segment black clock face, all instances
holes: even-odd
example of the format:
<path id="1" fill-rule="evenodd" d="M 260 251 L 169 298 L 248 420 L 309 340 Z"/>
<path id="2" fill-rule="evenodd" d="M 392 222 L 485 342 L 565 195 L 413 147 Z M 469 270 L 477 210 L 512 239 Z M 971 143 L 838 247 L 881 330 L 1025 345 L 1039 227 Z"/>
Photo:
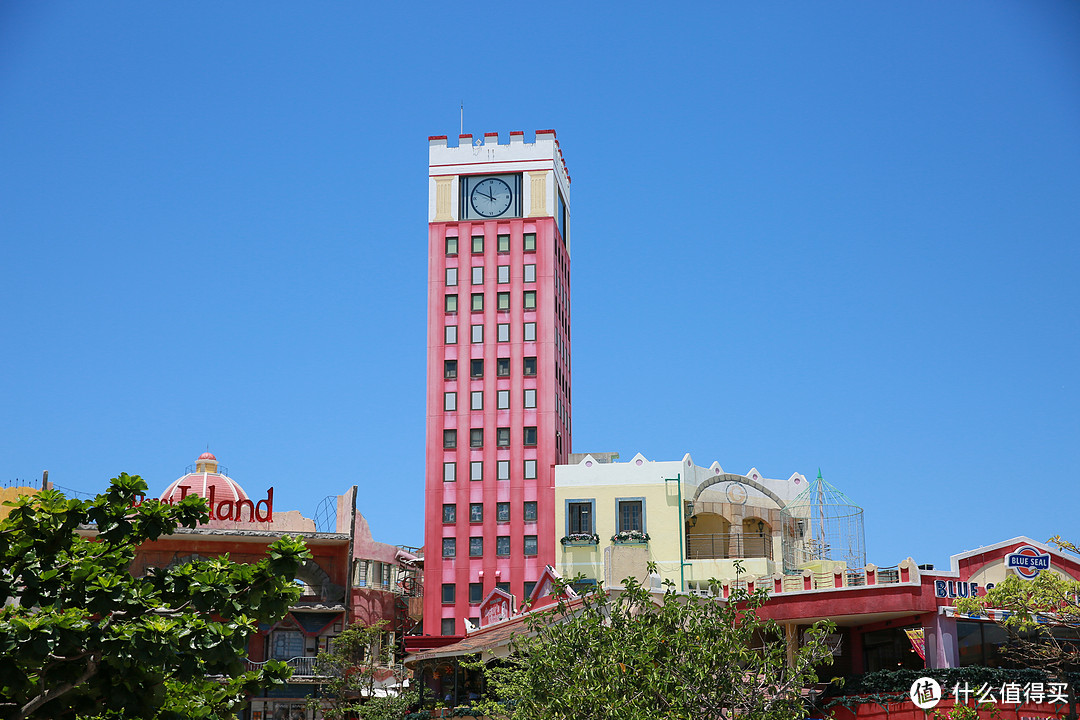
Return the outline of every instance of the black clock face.
<path id="1" fill-rule="evenodd" d="M 481 181 L 474 186 L 470 195 L 470 202 L 475 212 L 484 217 L 497 217 L 505 213 L 512 203 L 513 198 L 510 186 L 500 178 L 488 178 Z"/>

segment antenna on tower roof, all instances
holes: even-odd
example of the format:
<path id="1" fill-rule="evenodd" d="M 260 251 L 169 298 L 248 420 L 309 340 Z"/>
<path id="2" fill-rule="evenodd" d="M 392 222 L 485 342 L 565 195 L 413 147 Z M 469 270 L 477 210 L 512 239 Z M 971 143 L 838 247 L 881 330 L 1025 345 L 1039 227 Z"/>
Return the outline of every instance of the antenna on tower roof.
<path id="1" fill-rule="evenodd" d="M 463 131 L 463 100 L 461 101 L 460 112 L 460 128 L 459 135 L 464 134 Z"/>

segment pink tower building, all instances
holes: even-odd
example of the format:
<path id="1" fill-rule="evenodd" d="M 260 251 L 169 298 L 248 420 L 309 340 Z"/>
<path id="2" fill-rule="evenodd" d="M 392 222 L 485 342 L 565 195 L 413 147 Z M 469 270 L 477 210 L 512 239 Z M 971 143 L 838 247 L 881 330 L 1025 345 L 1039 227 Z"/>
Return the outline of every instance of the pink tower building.
<path id="1" fill-rule="evenodd" d="M 569 178 L 554 130 L 542 130 L 527 144 L 523 132 L 511 132 L 506 143 L 500 143 L 498 133 L 485 133 L 482 140 L 461 134 L 457 146 L 449 146 L 445 136 L 429 137 L 429 258 L 424 630 L 427 635 L 463 635 L 466 619 L 478 620 L 480 603 L 496 586 L 512 594 L 520 605 L 548 564 L 555 564 L 554 465 L 565 462 L 571 448 Z"/>

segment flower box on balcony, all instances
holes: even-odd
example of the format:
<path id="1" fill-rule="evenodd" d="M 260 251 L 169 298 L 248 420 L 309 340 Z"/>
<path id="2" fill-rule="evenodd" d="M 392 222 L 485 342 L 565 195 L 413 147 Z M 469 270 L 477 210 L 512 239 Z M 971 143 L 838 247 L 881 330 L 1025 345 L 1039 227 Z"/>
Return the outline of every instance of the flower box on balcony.
<path id="1" fill-rule="evenodd" d="M 564 546 L 595 546 L 599 544 L 599 536 L 595 534 L 575 533 L 571 533 L 560 539 L 560 543 Z"/>
<path id="2" fill-rule="evenodd" d="M 621 531 L 610 537 L 613 544 L 644 544 L 649 542 L 650 538 L 648 533 L 636 530 Z"/>

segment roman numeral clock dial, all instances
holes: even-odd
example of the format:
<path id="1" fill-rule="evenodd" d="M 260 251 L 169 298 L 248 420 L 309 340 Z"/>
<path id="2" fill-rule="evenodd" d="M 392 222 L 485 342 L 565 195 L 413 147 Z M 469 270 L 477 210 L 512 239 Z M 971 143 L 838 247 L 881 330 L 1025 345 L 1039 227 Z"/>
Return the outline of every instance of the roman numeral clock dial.
<path id="1" fill-rule="evenodd" d="M 476 184 L 473 188 L 470 195 L 470 202 L 474 211 L 481 216 L 490 218 L 500 216 L 505 213 L 512 203 L 513 197 L 510 185 L 498 178 L 487 178 Z"/>

